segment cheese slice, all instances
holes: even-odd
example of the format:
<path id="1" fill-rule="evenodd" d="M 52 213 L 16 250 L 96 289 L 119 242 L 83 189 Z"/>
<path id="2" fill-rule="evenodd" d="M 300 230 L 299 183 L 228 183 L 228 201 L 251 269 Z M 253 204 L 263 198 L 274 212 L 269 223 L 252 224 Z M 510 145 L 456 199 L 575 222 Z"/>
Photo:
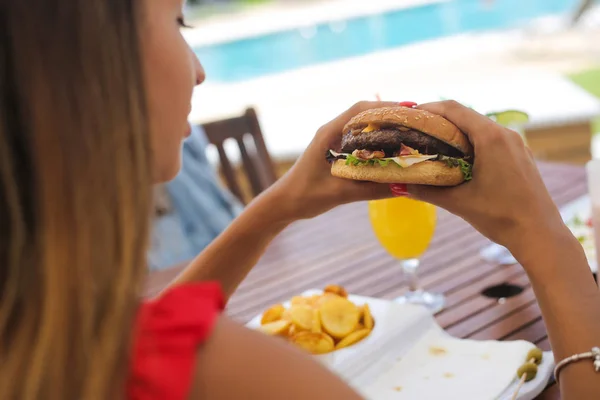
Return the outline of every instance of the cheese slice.
<path id="1" fill-rule="evenodd" d="M 400 166 L 406 168 L 419 163 L 433 159 L 437 158 L 439 155 L 410 155 L 406 156 L 401 156 L 390 158 L 385 159 L 390 159 Z"/>
<path id="2" fill-rule="evenodd" d="M 370 132 L 379 130 L 380 128 L 378 125 L 369 123 L 361 132 L 364 133 L 368 133 Z"/>

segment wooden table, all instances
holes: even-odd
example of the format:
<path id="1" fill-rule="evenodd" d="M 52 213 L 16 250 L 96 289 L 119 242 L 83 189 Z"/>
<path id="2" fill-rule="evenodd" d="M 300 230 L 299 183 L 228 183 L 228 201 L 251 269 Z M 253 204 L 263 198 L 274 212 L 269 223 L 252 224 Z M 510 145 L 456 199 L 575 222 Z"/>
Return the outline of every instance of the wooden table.
<path id="1" fill-rule="evenodd" d="M 228 315 L 241 322 L 246 322 L 268 306 L 282 301 L 311 288 L 321 288 L 330 283 L 341 284 L 354 294 L 391 299 L 405 292 L 407 288 L 398 261 L 389 256 L 379 245 L 371 230 L 365 202 L 340 207 L 315 219 L 293 224 L 275 240 L 261 260 L 232 298 L 227 309 Z M 546 330 L 527 276 L 519 265 L 500 266 L 485 262 L 479 257 L 479 250 L 490 243 L 462 220 L 440 209 L 437 230 L 429 251 L 423 257 L 419 273 L 423 286 L 433 291 L 443 292 L 446 297 L 446 308 L 436 316 L 438 323 L 451 334 L 460 338 L 507 340 L 523 339 L 534 343 L 545 350 L 549 349 Z M 545 181 L 556 203 L 561 206 L 584 194 L 587 190 L 584 168 L 553 164 L 539 164 Z M 522 293 L 501 303 L 479 294 L 485 287 L 507 282 L 526 288 Z M 167 283 L 181 268 L 152 273 L 149 283 L 149 294 L 155 293 Z M 557 388 L 551 385 L 539 399 L 560 399 Z"/>

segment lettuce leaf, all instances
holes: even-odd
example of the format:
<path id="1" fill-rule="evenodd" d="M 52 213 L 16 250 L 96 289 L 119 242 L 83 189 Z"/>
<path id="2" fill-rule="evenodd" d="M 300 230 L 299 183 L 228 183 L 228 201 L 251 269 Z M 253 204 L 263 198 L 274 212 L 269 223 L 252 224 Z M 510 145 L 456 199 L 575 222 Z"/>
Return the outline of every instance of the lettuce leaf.
<path id="1" fill-rule="evenodd" d="M 388 158 L 380 159 L 362 160 L 350 154 L 338 153 L 330 151 L 331 155 L 339 159 L 345 157 L 346 161 L 346 165 L 362 166 L 367 165 L 375 165 L 386 166 L 391 162 L 400 168 L 404 168 L 396 162 L 392 157 Z M 472 179 L 472 164 L 463 159 L 439 155 L 437 159 L 446 162 L 448 166 L 458 168 L 460 168 L 466 182 Z"/>
<path id="2" fill-rule="evenodd" d="M 390 162 L 394 162 L 390 159 L 377 159 L 363 160 L 356 157 L 350 154 L 349 153 L 346 157 L 346 165 L 352 165 L 356 166 L 365 165 L 375 165 L 377 164 L 381 166 L 387 166 Z"/>
<path id="3" fill-rule="evenodd" d="M 448 166 L 453 167 L 459 167 L 464 177 L 465 181 L 468 181 L 472 179 L 472 165 L 468 162 L 463 159 L 444 156 L 440 156 L 439 159 L 446 162 Z"/>

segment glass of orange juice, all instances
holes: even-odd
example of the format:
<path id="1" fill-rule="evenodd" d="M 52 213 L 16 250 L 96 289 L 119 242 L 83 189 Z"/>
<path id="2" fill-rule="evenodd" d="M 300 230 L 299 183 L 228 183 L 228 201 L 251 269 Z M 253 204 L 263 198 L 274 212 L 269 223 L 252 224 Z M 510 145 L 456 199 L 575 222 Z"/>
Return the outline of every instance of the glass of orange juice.
<path id="1" fill-rule="evenodd" d="M 441 294 L 426 292 L 420 287 L 417 276 L 417 270 L 420 263 L 419 259 L 427 249 L 434 234 L 436 223 L 436 207 L 430 204 L 407 198 L 402 197 L 369 202 L 369 214 L 371 223 L 376 236 L 388 253 L 399 260 L 409 284 L 409 292 L 394 300 L 401 303 L 419 304 L 425 306 L 433 313 L 440 311 L 444 305 L 444 298 Z"/>

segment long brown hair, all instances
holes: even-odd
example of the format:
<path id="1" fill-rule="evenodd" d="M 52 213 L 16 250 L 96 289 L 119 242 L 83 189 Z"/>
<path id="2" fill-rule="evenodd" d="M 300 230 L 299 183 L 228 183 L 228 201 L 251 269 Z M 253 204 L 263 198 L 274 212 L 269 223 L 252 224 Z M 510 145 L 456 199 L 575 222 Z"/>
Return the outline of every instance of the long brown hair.
<path id="1" fill-rule="evenodd" d="M 141 18 L 141 0 L 0 0 L 0 399 L 112 399 L 123 397 L 132 325 L 145 271 L 145 256 L 151 197 L 150 160 L 139 37 Z"/>

